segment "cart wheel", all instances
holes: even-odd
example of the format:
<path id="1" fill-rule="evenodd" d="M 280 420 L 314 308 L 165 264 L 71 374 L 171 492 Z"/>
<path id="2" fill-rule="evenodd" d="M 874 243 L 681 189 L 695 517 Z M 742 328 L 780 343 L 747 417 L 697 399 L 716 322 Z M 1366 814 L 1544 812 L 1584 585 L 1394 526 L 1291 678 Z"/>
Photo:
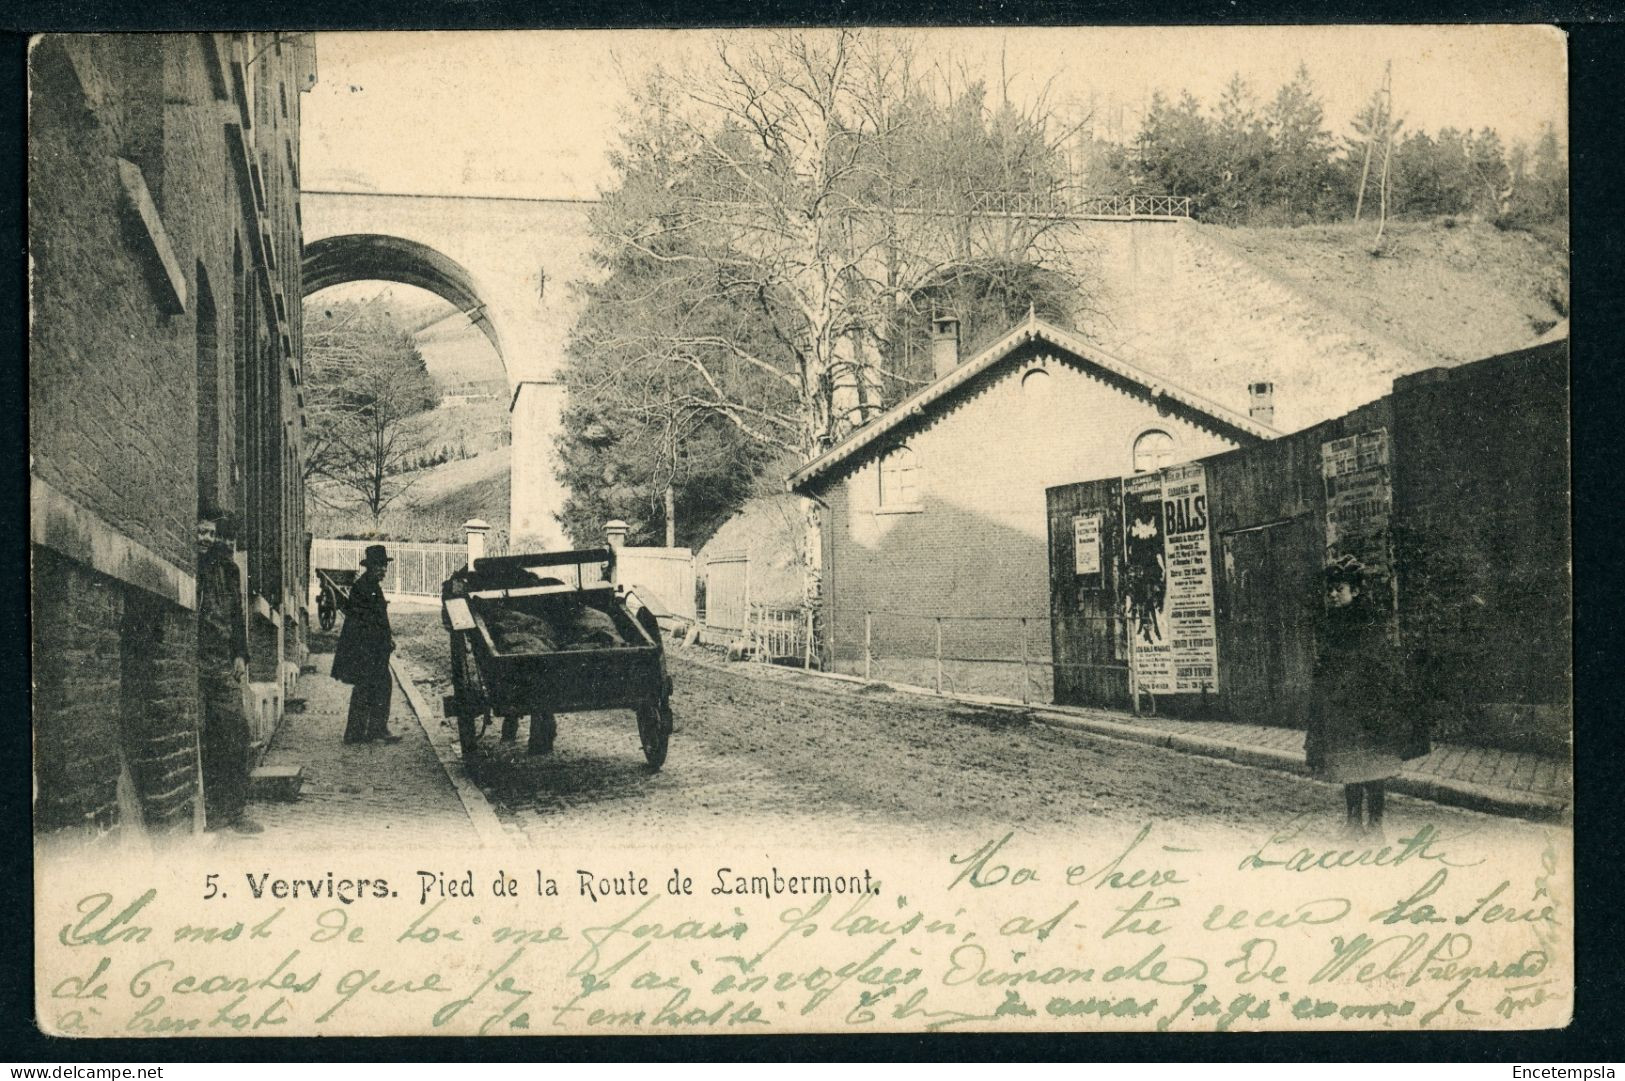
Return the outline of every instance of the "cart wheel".
<path id="1" fill-rule="evenodd" d="M 478 693 L 474 686 L 479 676 L 468 653 L 468 646 L 463 635 L 453 631 L 451 635 L 451 663 L 458 729 L 459 745 L 465 764 L 472 764 L 476 756 L 479 732 L 476 728 L 476 720 L 485 712 L 485 721 L 489 725 L 489 713 L 477 707 Z"/>
<path id="2" fill-rule="evenodd" d="M 528 754 L 548 754 L 552 752 L 557 733 L 557 724 L 555 716 L 550 713 L 537 712 L 531 715 L 529 733 Z"/>
<path id="3" fill-rule="evenodd" d="M 466 764 L 471 764 L 476 756 L 477 738 L 474 715 L 465 709 L 459 708 L 458 717 L 458 733 L 461 752 Z"/>
<path id="4" fill-rule="evenodd" d="M 669 697 L 663 696 L 657 703 L 639 707 L 637 715 L 640 739 L 647 763 L 654 770 L 659 770 L 665 761 L 670 733 L 672 728 L 672 714 Z"/>

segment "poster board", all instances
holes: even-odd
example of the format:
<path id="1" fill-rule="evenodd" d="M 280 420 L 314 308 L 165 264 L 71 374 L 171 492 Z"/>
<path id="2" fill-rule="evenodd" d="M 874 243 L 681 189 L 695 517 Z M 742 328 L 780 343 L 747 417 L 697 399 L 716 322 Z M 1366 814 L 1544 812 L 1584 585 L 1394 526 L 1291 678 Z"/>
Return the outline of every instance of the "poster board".
<path id="1" fill-rule="evenodd" d="M 1197 462 L 1125 479 L 1123 491 L 1125 562 L 1125 601 L 1134 642 L 1133 664 L 1135 680 L 1140 690 L 1156 694 L 1212 693 L 1218 689 L 1217 643 L 1213 602 L 1213 576 L 1205 468 Z"/>

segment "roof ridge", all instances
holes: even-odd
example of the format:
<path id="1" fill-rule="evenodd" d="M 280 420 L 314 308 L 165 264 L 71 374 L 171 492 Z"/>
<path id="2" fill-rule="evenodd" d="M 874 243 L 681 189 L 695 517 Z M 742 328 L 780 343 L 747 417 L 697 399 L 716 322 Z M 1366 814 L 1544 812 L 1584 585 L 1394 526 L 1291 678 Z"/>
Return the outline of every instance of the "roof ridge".
<path id="1" fill-rule="evenodd" d="M 1258 438 L 1269 438 L 1281 433 L 1274 429 L 1114 354 L 1081 331 L 1068 330 L 1037 317 L 1035 311 L 972 358 L 928 384 L 790 474 L 785 483 L 792 492 L 857 453 L 905 421 L 924 412 L 948 394 L 1009 357 L 1019 345 L 1042 338 L 1084 362 L 1146 388 L 1152 398 L 1170 397 L 1193 410 Z"/>

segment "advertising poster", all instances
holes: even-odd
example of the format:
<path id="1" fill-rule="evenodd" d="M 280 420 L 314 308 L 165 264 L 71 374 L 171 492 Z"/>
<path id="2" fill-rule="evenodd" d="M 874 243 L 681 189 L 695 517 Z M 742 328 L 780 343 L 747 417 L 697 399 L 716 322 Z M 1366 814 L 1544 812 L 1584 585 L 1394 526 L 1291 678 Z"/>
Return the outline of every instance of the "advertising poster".
<path id="1" fill-rule="evenodd" d="M 1217 690 L 1217 663 L 1205 470 L 1194 463 L 1124 480 L 1125 592 L 1130 628 L 1134 636 L 1133 667 L 1139 689 L 1153 693 L 1198 693 Z"/>
<path id="2" fill-rule="evenodd" d="M 1167 576 L 1165 625 L 1169 634 L 1172 680 L 1167 690 L 1173 693 L 1210 693 L 1217 690 L 1217 660 L 1205 469 L 1200 463 L 1170 467 L 1162 472 L 1165 545 Z"/>
<path id="3" fill-rule="evenodd" d="M 1102 515 L 1098 513 L 1080 515 L 1073 517 L 1075 560 L 1075 571 L 1076 575 L 1099 574 L 1101 570 L 1101 529 Z"/>
<path id="4" fill-rule="evenodd" d="M 1388 433 L 1384 427 L 1322 444 L 1322 469 L 1326 498 L 1326 563 L 1350 554 L 1366 568 L 1366 594 L 1372 601 L 1388 608 L 1393 607 L 1390 521 L 1393 501 Z"/>
<path id="5" fill-rule="evenodd" d="M 1161 475 L 1150 473 L 1125 479 L 1123 487 L 1123 519 L 1125 558 L 1124 594 L 1132 643 L 1132 662 L 1139 689 L 1157 693 L 1172 690 L 1170 639 L 1168 635 L 1166 601 L 1168 583 L 1164 531 Z"/>

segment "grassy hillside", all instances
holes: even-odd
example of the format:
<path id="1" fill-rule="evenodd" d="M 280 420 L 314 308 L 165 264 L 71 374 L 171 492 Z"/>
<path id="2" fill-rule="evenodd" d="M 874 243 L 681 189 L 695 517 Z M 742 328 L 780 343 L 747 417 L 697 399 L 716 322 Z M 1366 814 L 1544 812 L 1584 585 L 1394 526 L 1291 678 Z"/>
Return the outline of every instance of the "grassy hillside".
<path id="1" fill-rule="evenodd" d="M 509 447 L 501 447 L 461 461 L 450 462 L 423 472 L 423 477 L 413 486 L 407 497 L 413 510 L 426 515 L 447 516 L 461 521 L 476 517 L 484 518 L 494 526 L 505 528 L 509 517 L 510 493 L 509 475 L 511 456 Z"/>
<path id="2" fill-rule="evenodd" d="M 1349 318 L 1395 338 L 1419 354 L 1449 363 L 1471 360 L 1522 347 L 1568 315 L 1568 249 L 1561 235 L 1498 229 L 1486 222 L 1390 223 L 1379 255 L 1371 252 L 1376 228 L 1370 223 L 1292 228 L 1206 228 L 1205 237 L 1226 244 L 1252 264 Z"/>

